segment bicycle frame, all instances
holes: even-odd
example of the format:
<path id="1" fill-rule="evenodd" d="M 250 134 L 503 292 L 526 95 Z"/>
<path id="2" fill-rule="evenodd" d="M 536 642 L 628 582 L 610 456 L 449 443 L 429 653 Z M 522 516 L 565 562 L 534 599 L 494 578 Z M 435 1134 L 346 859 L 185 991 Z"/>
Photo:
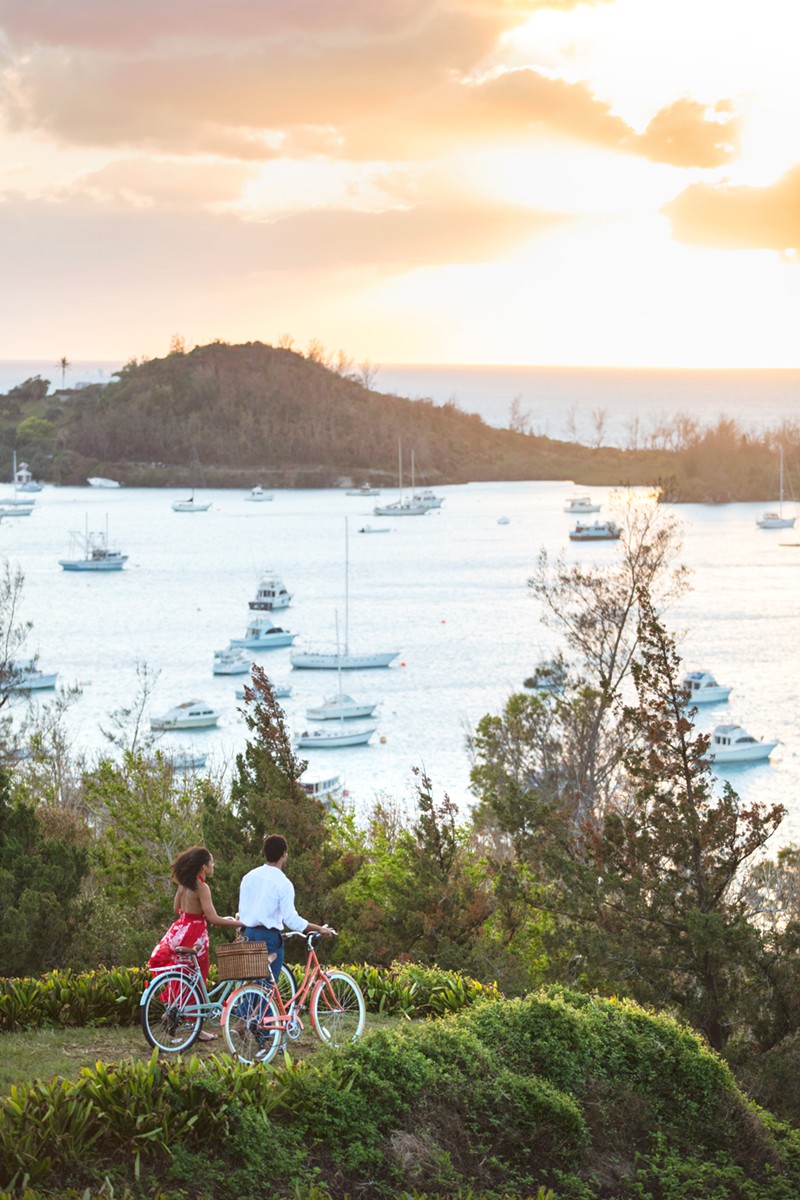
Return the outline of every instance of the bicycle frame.
<path id="1" fill-rule="evenodd" d="M 140 1001 L 140 1008 L 145 1005 L 151 991 L 158 988 L 162 976 L 166 973 L 180 971 L 185 977 L 186 983 L 196 985 L 201 995 L 201 1004 L 198 1011 L 201 1018 L 220 1021 L 224 1005 L 231 992 L 240 985 L 242 981 L 232 980 L 222 980 L 209 991 L 200 969 L 196 954 L 187 954 L 185 959 L 194 961 L 178 962 L 168 966 L 153 968 L 154 976 L 143 992 Z"/>
<path id="2" fill-rule="evenodd" d="M 272 1020 L 270 1024 L 282 1030 L 286 1037 L 295 1040 L 301 1035 L 304 1027 L 300 1014 L 306 1006 L 306 1000 L 319 981 L 329 982 L 326 968 L 319 962 L 314 945 L 320 935 L 316 933 L 307 934 L 290 932 L 283 934 L 284 940 L 293 937 L 306 937 L 308 949 L 301 982 L 287 1002 L 282 997 L 277 982 L 273 979 L 272 983 L 262 989 L 273 1001 L 278 1014 L 277 1020 Z M 336 997 L 331 990 L 329 997 L 335 1007 L 339 1007 Z M 233 996 L 226 998 L 224 1008 L 231 1004 Z"/>

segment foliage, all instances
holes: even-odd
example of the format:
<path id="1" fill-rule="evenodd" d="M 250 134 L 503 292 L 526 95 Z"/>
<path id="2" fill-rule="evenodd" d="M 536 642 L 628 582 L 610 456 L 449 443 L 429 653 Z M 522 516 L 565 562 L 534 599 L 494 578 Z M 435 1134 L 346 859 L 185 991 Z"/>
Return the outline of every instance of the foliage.
<path id="1" fill-rule="evenodd" d="M 0 1186 L 96 1189 L 105 1177 L 119 1194 L 256 1199 L 268 1177 L 270 1194 L 283 1197 L 406 1196 L 535 1197 L 547 1200 L 790 1200 L 800 1188 L 800 1136 L 747 1104 L 725 1067 L 695 1036 L 668 1018 L 654 1016 L 632 1004 L 554 990 L 511 1002 L 487 1001 L 443 1021 L 414 1023 L 397 1032 L 379 1031 L 340 1051 L 268 1069 L 235 1066 L 225 1058 L 162 1064 L 157 1061 L 84 1069 L 78 1080 L 22 1085 L 0 1104 Z"/>
<path id="2" fill-rule="evenodd" d="M 0 932 L 0 961 L 8 974 L 42 971 L 53 964 L 73 936 L 79 891 L 88 866 L 87 850 L 62 837 L 50 837 L 33 806 L 10 798 L 7 776 L 0 772 L 0 907 L 4 913 Z"/>

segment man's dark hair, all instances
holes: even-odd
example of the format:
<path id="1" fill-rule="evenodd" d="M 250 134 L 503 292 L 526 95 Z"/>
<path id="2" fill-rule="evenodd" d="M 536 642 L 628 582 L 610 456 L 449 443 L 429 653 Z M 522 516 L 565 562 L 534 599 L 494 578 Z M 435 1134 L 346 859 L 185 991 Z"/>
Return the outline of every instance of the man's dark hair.
<path id="1" fill-rule="evenodd" d="M 277 863 L 287 851 L 288 847 L 286 839 L 281 835 L 273 834 L 265 837 L 263 845 L 263 855 L 267 863 Z"/>
<path id="2" fill-rule="evenodd" d="M 197 877 L 201 869 L 210 863 L 212 855 L 205 847 L 195 846 L 178 856 L 171 865 L 172 878 L 175 883 L 183 886 L 192 891 L 196 891 L 197 885 Z"/>

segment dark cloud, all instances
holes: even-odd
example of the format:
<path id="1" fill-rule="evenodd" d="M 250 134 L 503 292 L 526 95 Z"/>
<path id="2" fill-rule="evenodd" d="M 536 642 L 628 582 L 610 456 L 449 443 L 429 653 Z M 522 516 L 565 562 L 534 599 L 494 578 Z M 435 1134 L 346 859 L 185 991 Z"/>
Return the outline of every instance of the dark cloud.
<path id="1" fill-rule="evenodd" d="M 800 249 L 800 166 L 797 166 L 771 185 L 763 187 L 695 185 L 685 190 L 663 210 L 671 220 L 674 237 L 682 242 L 734 249 L 766 249 L 783 251 Z"/>

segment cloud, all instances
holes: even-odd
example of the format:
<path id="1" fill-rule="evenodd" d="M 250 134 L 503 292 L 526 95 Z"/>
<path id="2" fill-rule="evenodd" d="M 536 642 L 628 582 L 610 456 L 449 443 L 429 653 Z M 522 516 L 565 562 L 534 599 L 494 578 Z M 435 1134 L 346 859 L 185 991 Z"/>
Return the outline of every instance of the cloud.
<path id="1" fill-rule="evenodd" d="M 184 212 L 188 209 L 211 207 L 232 203 L 237 200 L 243 186 L 254 177 L 254 170 L 244 164 L 194 161 L 189 160 L 167 161 L 163 159 L 139 158 L 117 161 L 85 175 L 66 192 L 80 199 L 81 195 L 91 200 L 118 208 L 157 207 L 162 210 Z"/>
<path id="2" fill-rule="evenodd" d="M 800 249 L 800 166 L 796 166 L 771 185 L 764 187 L 692 185 L 662 209 L 670 219 L 674 237 L 682 242 L 731 249 L 769 249 L 783 252 Z"/>
<path id="3" fill-rule="evenodd" d="M 654 161 L 685 167 L 715 167 L 730 161 L 736 151 L 741 128 L 741 120 L 734 115 L 728 102 L 719 102 L 712 110 L 691 99 L 682 98 L 659 111 L 652 119 L 644 132 L 637 140 L 638 152 Z"/>

